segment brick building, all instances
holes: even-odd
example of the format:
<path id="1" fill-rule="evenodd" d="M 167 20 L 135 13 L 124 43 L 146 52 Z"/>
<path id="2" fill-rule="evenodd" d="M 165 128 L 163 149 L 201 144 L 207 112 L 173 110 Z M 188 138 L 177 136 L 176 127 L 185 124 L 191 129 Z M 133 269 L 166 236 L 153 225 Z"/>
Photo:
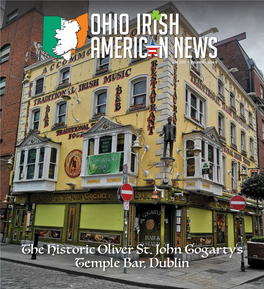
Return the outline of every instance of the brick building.
<path id="1" fill-rule="evenodd" d="M 256 130 L 258 138 L 258 147 L 259 169 L 264 172 L 264 77 L 263 73 L 257 66 L 254 60 L 248 56 L 240 43 L 240 41 L 246 38 L 246 33 L 243 33 L 221 41 L 216 44 L 218 51 L 218 56 L 223 62 L 227 67 L 230 71 L 232 68 L 236 68 L 239 70 L 233 73 L 233 75 L 243 88 L 251 97 L 258 106 L 255 112 L 255 116 L 257 119 L 257 125 Z"/>
<path id="2" fill-rule="evenodd" d="M 12 180 L 11 169 L 7 167 L 7 162 L 15 151 L 19 117 L 19 112 L 21 100 L 22 84 L 24 77 L 24 68 L 46 57 L 41 53 L 43 26 L 43 15 L 54 15 L 71 19 L 76 17 L 88 11 L 88 1 L 76 2 L 79 5 L 72 5 L 70 1 L 63 4 L 63 9 L 60 1 L 50 3 L 42 1 L 27 2 L 23 1 L 2 1 L 1 8 L 0 39 L 0 97 L 1 101 L 0 108 L 0 123 L 1 121 L 0 136 L 1 182 L 0 186 L 1 208 L 1 218 L 5 219 L 5 212 L 6 204 L 2 202 L 9 193 L 9 184 Z M 1 232 L 3 232 L 3 227 L 1 224 Z"/>

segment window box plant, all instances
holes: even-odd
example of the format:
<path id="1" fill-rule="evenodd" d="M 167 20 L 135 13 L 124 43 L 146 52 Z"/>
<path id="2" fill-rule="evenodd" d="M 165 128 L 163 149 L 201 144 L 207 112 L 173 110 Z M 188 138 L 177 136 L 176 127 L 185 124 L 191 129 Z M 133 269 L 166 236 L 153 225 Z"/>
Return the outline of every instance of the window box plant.
<path id="1" fill-rule="evenodd" d="M 251 237 L 251 241 L 247 242 L 247 248 L 248 254 L 247 259 L 248 257 L 248 264 L 251 266 L 258 265 L 264 265 L 264 236 L 257 236 L 252 238 Z"/>

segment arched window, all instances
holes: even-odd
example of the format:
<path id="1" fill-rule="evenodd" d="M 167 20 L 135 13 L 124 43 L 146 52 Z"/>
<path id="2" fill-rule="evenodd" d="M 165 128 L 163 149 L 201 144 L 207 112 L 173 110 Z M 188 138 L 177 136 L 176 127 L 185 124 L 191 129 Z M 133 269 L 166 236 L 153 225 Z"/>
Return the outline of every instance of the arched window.
<path id="1" fill-rule="evenodd" d="M 232 122 L 231 121 L 230 128 L 231 143 L 231 147 L 232 145 L 235 146 L 236 146 L 237 142 L 236 133 L 236 125 Z"/>
<path id="2" fill-rule="evenodd" d="M 3 46 L 2 47 L 0 51 L 0 64 L 5 62 L 9 60 L 10 48 L 10 44 L 7 44 Z"/>
<path id="3" fill-rule="evenodd" d="M 246 135 L 244 131 L 242 129 L 241 132 L 241 151 L 242 153 L 246 153 Z"/>
<path id="4" fill-rule="evenodd" d="M 4 95 L 5 88 L 6 84 L 6 78 L 5 77 L 1 77 L 0 80 L 0 96 L 3 95 Z"/>
<path id="5" fill-rule="evenodd" d="M 129 81 L 129 96 L 128 109 L 131 110 L 135 110 L 147 107 L 148 103 L 148 77 L 144 75 L 142 75 L 134 78 Z"/>
<path id="6" fill-rule="evenodd" d="M 99 118 L 102 116 L 107 115 L 108 100 L 109 92 L 109 88 L 107 87 L 102 87 L 98 89 L 97 89 L 92 92 L 92 101 L 91 118 Z"/>
<path id="7" fill-rule="evenodd" d="M 218 113 L 218 134 L 223 137 L 225 137 L 225 117 L 223 113 L 219 112 Z"/>

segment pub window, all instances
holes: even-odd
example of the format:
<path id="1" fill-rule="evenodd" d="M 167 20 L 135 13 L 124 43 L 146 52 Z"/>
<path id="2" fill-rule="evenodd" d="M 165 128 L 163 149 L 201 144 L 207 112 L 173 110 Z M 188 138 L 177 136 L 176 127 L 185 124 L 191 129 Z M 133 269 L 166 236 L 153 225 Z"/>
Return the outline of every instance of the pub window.
<path id="1" fill-rule="evenodd" d="M 236 126 L 235 124 L 231 122 L 230 127 L 231 142 L 231 144 L 236 145 Z"/>
<path id="2" fill-rule="evenodd" d="M 43 93 L 44 87 L 44 78 L 42 77 L 35 81 L 35 95 L 38 95 Z"/>
<path id="3" fill-rule="evenodd" d="M 36 151 L 38 150 L 34 149 L 32 149 L 28 151 L 27 169 L 27 179 L 34 179 L 35 168 L 36 158 Z"/>
<path id="4" fill-rule="evenodd" d="M 208 174 L 209 179 L 213 180 L 214 178 L 214 157 L 215 159 L 214 152 L 214 147 L 212 145 L 208 145 L 208 158 L 210 170 L 209 171 L 209 176 Z"/>
<path id="5" fill-rule="evenodd" d="M 57 104 L 57 109 L 56 107 L 57 112 L 56 119 L 56 123 L 60 124 L 64 124 L 65 126 L 66 122 L 67 108 L 67 103 L 63 101 L 58 103 Z"/>
<path id="6" fill-rule="evenodd" d="M 112 152 L 112 136 L 103 136 L 105 137 L 101 137 L 99 143 L 99 154 L 110 153 Z"/>
<path id="7" fill-rule="evenodd" d="M 67 239 L 68 241 L 72 241 L 73 237 L 74 221 L 75 210 L 75 206 L 71 206 L 70 209 L 69 214 L 68 229 Z"/>
<path id="8" fill-rule="evenodd" d="M 23 174 L 24 165 L 25 157 L 25 151 L 23 151 L 25 150 L 21 151 L 20 157 L 19 170 L 19 180 L 23 179 L 24 175 Z"/>
<path id="9" fill-rule="evenodd" d="M 225 101 L 224 88 L 224 84 L 222 80 L 220 79 L 218 79 L 218 96 L 224 101 Z"/>
<path id="10" fill-rule="evenodd" d="M 4 95 L 5 88 L 6 84 L 6 77 L 1 77 L 0 80 L 0 96 Z"/>
<path id="11" fill-rule="evenodd" d="M 57 156 L 57 149 L 53 148 L 51 148 L 50 162 L 49 169 L 49 173 L 48 177 L 51 179 L 54 179 L 55 177 L 56 162 Z"/>
<path id="12" fill-rule="evenodd" d="M 182 220 L 181 209 L 176 209 L 176 246 L 179 247 L 181 246 L 181 226 Z"/>
<path id="13" fill-rule="evenodd" d="M 44 159 L 45 155 L 45 149 L 46 148 L 42 147 L 40 149 L 39 159 L 38 168 L 38 178 L 42 178 L 43 176 Z"/>
<path id="14" fill-rule="evenodd" d="M 106 114 L 106 110 L 107 96 L 107 91 L 105 91 L 98 93 L 96 96 L 96 100 L 95 115 L 93 116 L 101 116 Z"/>
<path id="15" fill-rule="evenodd" d="M 243 103 L 241 101 L 240 104 L 240 117 L 244 119 L 245 119 L 245 107 Z"/>
<path id="16" fill-rule="evenodd" d="M 205 101 L 188 89 L 186 89 L 185 104 L 185 115 L 189 118 L 190 118 L 197 123 L 201 125 L 204 125 L 205 123 Z"/>
<path id="17" fill-rule="evenodd" d="M 235 112 L 236 110 L 236 103 L 234 102 L 236 102 L 234 93 L 232 92 L 230 92 L 230 108 L 234 110 Z"/>
<path id="18" fill-rule="evenodd" d="M 253 127 L 253 116 L 251 111 L 248 112 L 249 125 Z"/>
<path id="19" fill-rule="evenodd" d="M 97 58 L 96 63 L 96 74 L 101 74 L 109 71 L 110 69 L 110 59 L 109 55 L 105 55 L 104 59 L 100 54 L 100 58 Z"/>
<path id="20" fill-rule="evenodd" d="M 220 154 L 220 150 L 218 149 L 216 149 L 216 172 L 217 182 L 220 183 L 221 181 L 221 174 L 220 159 L 221 155 Z"/>
<path id="21" fill-rule="evenodd" d="M 254 142 L 252 138 L 249 139 L 250 145 L 250 158 L 254 158 Z"/>
<path id="22" fill-rule="evenodd" d="M 218 131 L 219 135 L 224 137 L 225 135 L 225 117 L 223 113 L 219 112 L 218 113 Z"/>
<path id="23" fill-rule="evenodd" d="M 217 233 L 217 245 L 224 244 L 225 244 L 225 214 L 221 213 L 216 213 L 216 217 Z"/>
<path id="24" fill-rule="evenodd" d="M 191 140 L 187 140 L 186 143 L 186 152 L 187 170 L 187 177 L 190 177 L 195 175 L 195 159 L 193 150 L 194 146 L 194 142 Z"/>
<path id="25" fill-rule="evenodd" d="M 69 86 L 70 84 L 71 71 L 71 67 L 69 66 L 61 68 L 58 72 L 57 80 L 58 86 L 57 84 L 57 89 L 59 89 Z"/>
<path id="26" fill-rule="evenodd" d="M 192 55 L 190 63 L 191 67 L 190 67 L 192 72 L 193 72 L 198 76 L 200 77 L 201 73 L 201 67 L 202 69 L 201 60 L 200 58 L 196 58 L 194 50 L 193 52 L 192 50 L 191 57 Z"/>
<path id="27" fill-rule="evenodd" d="M 137 157 L 136 153 L 133 152 L 133 150 L 131 150 L 131 164 L 130 168 L 131 172 L 136 173 L 136 161 Z M 133 144 L 137 137 L 135 136 L 137 135 L 132 135 L 132 144 Z"/>
<path id="28" fill-rule="evenodd" d="M 237 163 L 235 161 L 231 161 L 231 186 L 233 190 L 237 190 Z"/>
<path id="29" fill-rule="evenodd" d="M 241 130 L 241 152 L 246 152 L 246 136 L 245 132 Z"/>
<path id="30" fill-rule="evenodd" d="M 9 60 L 10 50 L 10 44 L 5 44 L 0 50 L 0 64 L 1 64 Z"/>
<path id="31" fill-rule="evenodd" d="M 143 80 L 134 81 L 132 85 L 132 99 L 131 97 L 132 102 L 132 104 L 131 102 L 132 107 L 144 107 L 146 103 L 146 79 L 141 79 Z"/>
<path id="32" fill-rule="evenodd" d="M 31 129 L 34 130 L 39 130 L 40 114 L 40 109 L 35 109 L 37 110 L 33 110 L 32 115 L 32 124 Z"/>
<path id="33" fill-rule="evenodd" d="M 227 183 L 226 180 L 226 158 L 223 154 L 222 156 L 223 170 L 223 174 L 222 175 L 223 179 L 223 183 L 226 188 Z"/>
<path id="34" fill-rule="evenodd" d="M 123 134 L 118 134 L 117 137 L 117 150 L 115 151 L 120 152 L 121 152 L 120 167 L 120 169 L 118 170 L 123 171 L 124 154 L 124 134 L 122 133 Z"/>
<path id="35" fill-rule="evenodd" d="M 94 155 L 94 139 L 89 139 L 88 146 L 88 155 L 91 156 L 89 155 Z"/>

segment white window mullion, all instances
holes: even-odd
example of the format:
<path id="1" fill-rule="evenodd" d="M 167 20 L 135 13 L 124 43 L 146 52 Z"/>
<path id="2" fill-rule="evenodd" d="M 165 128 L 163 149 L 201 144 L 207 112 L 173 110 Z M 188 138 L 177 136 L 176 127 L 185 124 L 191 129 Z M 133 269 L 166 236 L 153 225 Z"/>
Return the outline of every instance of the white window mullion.
<path id="1" fill-rule="evenodd" d="M 22 180 L 25 179 L 26 179 L 27 173 L 27 169 L 28 165 L 27 167 L 28 159 L 28 149 L 25 149 L 25 156 L 23 168 L 23 176 Z"/>
<path id="2" fill-rule="evenodd" d="M 125 133 L 124 138 L 124 164 L 127 164 L 127 168 L 130 173 L 130 169 L 131 165 L 130 166 L 131 160 L 131 149 L 132 139 L 132 135 L 129 133 Z"/>
<path id="3" fill-rule="evenodd" d="M 40 149 L 39 147 L 34 148 L 36 149 L 36 156 L 35 163 L 34 178 L 32 179 L 38 179 L 38 165 L 39 161 Z"/>
<path id="4" fill-rule="evenodd" d="M 99 153 L 99 137 L 95 137 L 94 140 L 94 155 L 98 155 Z"/>
<path id="5" fill-rule="evenodd" d="M 44 162 L 43 175 L 44 179 L 48 179 L 49 173 L 50 158 L 51 154 L 51 148 L 50 146 L 46 146 L 45 151 L 45 158 Z"/>

